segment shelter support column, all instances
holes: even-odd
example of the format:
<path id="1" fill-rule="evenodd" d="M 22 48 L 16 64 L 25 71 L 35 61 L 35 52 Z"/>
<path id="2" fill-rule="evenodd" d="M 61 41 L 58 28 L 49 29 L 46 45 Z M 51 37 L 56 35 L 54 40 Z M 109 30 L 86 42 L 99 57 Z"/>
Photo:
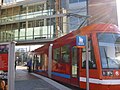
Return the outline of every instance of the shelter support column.
<path id="1" fill-rule="evenodd" d="M 50 44 L 49 48 L 48 61 L 48 74 L 49 78 L 51 78 L 52 66 L 52 48 L 53 44 Z"/>

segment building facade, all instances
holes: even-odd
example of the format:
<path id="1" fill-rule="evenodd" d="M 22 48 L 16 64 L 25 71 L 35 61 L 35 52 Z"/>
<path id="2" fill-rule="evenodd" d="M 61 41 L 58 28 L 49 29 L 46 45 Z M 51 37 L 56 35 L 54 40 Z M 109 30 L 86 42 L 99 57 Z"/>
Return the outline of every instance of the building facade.
<path id="1" fill-rule="evenodd" d="M 106 23 L 118 25 L 117 11 L 116 0 L 89 0 L 88 5 L 88 14 L 92 16 L 89 20 L 89 24 L 98 23 Z"/>
<path id="2" fill-rule="evenodd" d="M 90 24 L 99 23 L 112 23 L 117 25 L 117 15 L 116 4 L 115 0 L 89 0 L 1 0 L 0 24 L 0 42 L 13 41 L 13 40 L 18 42 L 21 43 L 26 43 L 35 42 L 33 43 L 40 42 L 46 42 L 52 40 L 68 33 L 81 27 L 82 26 Z M 92 17 L 87 20 L 85 16 L 87 15 L 92 16 Z M 83 15 L 83 17 L 78 17 L 81 15 Z M 69 13 L 72 13 L 72 15 L 69 15 Z"/>

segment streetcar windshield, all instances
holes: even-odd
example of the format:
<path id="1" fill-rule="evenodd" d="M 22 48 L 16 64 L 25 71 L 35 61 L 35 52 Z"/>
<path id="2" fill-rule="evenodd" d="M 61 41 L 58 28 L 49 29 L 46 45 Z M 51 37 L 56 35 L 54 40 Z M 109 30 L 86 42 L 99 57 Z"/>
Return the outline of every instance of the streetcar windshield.
<path id="1" fill-rule="evenodd" d="M 118 69 L 120 69 L 120 34 L 106 33 L 99 33 L 98 35 L 98 39 L 100 54 L 101 58 L 102 68 Z"/>

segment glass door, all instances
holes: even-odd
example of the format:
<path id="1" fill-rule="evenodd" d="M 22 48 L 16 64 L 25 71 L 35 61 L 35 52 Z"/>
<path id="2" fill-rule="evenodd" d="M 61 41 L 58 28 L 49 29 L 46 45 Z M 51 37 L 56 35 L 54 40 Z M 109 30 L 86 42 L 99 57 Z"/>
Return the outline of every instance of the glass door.
<path id="1" fill-rule="evenodd" d="M 75 86 L 78 86 L 79 82 L 79 76 L 78 71 L 79 67 L 78 69 L 78 62 L 79 64 L 78 59 L 78 49 L 73 47 L 72 50 L 72 56 L 71 69 L 71 84 Z"/>

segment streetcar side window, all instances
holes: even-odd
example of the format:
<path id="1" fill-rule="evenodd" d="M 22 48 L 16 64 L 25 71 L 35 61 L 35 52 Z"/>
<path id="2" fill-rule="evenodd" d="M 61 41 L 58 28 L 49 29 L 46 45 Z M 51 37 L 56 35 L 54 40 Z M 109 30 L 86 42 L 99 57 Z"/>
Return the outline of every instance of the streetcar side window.
<path id="1" fill-rule="evenodd" d="M 57 48 L 53 50 L 53 58 L 57 63 L 60 59 L 60 48 Z"/>
<path id="2" fill-rule="evenodd" d="M 70 45 L 66 45 L 62 47 L 61 48 L 61 57 L 62 61 L 68 63 L 70 59 Z"/>
<path id="3" fill-rule="evenodd" d="M 77 51 L 78 53 L 78 49 L 76 48 L 72 48 L 72 77 L 77 77 L 77 73 L 78 75 L 77 70 L 78 66 L 77 65 L 78 61 L 77 63 L 78 58 L 77 54 L 78 55 Z"/>
<path id="4" fill-rule="evenodd" d="M 92 69 L 96 68 L 96 62 L 94 54 L 94 50 L 93 49 L 91 40 L 89 41 L 88 42 L 88 56 L 89 64 L 89 68 Z M 86 68 L 86 49 L 84 49 L 86 48 L 82 49 L 82 68 Z"/>

